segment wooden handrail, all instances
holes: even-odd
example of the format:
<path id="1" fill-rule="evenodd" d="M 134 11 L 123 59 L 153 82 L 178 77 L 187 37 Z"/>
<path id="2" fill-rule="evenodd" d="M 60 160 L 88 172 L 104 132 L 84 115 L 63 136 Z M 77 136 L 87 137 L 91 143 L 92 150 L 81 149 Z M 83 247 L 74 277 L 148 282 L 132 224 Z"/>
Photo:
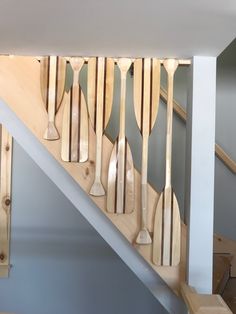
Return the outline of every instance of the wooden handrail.
<path id="1" fill-rule="evenodd" d="M 235 174 L 236 174 L 236 162 L 224 151 L 222 147 L 217 144 L 215 144 L 215 153 L 216 155 L 228 168 L 230 170 Z M 174 110 L 175 112 L 182 121 L 186 122 L 187 116 L 186 112 L 178 102 L 174 100 L 174 105 L 173 103 Z M 161 86 L 160 96 L 164 103 L 167 103 L 167 91 L 162 87 Z"/>
<path id="2" fill-rule="evenodd" d="M 216 295 L 198 294 L 195 289 L 189 286 L 185 283 L 181 283 L 181 293 L 184 300 L 188 308 L 190 314 L 231 314 L 232 312 L 224 301 L 220 295 Z"/>

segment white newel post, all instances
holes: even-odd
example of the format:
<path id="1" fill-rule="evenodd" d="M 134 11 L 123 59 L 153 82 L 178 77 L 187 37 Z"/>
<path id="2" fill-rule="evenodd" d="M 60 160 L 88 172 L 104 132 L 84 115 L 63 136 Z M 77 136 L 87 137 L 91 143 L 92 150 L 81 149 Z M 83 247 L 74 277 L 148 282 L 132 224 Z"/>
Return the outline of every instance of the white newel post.
<path id="1" fill-rule="evenodd" d="M 191 74 L 189 90 L 189 98 L 187 112 L 186 164 L 186 193 L 185 204 L 186 220 L 188 227 L 187 260 L 187 276 L 188 284 L 196 289 L 198 293 L 212 293 L 213 246 L 214 195 L 214 164 L 215 156 L 214 152 L 215 140 L 215 109 L 216 87 L 216 57 L 197 57 L 193 57 L 190 73 Z"/>

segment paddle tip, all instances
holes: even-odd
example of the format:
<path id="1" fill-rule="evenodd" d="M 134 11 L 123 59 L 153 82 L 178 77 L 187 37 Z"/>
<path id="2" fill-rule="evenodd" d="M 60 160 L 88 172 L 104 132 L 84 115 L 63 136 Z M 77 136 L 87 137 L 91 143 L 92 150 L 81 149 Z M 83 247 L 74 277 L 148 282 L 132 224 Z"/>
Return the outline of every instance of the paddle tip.
<path id="1" fill-rule="evenodd" d="M 146 244 L 151 244 L 152 242 L 151 236 L 150 235 L 147 229 L 145 228 L 144 228 L 140 230 L 138 235 L 136 239 L 136 243 L 139 244 L 145 245 Z"/>
<path id="2" fill-rule="evenodd" d="M 95 181 L 92 186 L 90 192 L 91 195 L 96 196 L 101 196 L 105 195 L 105 190 L 101 182 L 97 182 Z"/>
<path id="3" fill-rule="evenodd" d="M 44 139 L 49 140 L 56 140 L 60 138 L 59 134 L 56 128 L 54 123 L 52 122 L 48 122 L 48 126 L 44 134 Z"/>

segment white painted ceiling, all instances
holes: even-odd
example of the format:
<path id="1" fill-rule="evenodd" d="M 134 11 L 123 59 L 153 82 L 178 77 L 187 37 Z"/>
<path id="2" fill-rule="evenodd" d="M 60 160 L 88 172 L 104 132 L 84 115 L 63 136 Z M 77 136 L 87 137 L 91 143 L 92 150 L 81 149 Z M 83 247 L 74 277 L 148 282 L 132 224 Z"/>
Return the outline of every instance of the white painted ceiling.
<path id="1" fill-rule="evenodd" d="M 136 56 L 181 57 L 190 57 L 194 55 L 202 55 L 217 56 L 236 36 L 236 0 L 116 0 L 69 0 L 65 1 L 59 0 L 0 0 L 0 53 L 15 54 L 30 54 L 34 55 L 47 54 L 75 55 Z"/>

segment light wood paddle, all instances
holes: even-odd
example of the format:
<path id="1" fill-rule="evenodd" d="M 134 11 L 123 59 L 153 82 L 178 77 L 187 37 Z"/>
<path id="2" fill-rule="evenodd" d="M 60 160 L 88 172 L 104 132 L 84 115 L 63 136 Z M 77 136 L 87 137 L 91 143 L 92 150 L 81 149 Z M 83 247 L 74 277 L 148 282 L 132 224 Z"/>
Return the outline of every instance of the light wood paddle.
<path id="1" fill-rule="evenodd" d="M 99 57 L 97 58 L 90 58 L 88 62 L 88 84 L 87 88 L 88 98 L 88 107 L 90 119 L 93 127 L 96 134 L 96 152 L 95 175 L 94 181 L 90 190 L 90 194 L 96 196 L 100 196 L 105 195 L 105 191 L 101 181 L 102 161 L 102 143 L 103 133 L 108 123 L 110 117 L 112 106 L 113 96 L 114 74 L 114 62 L 112 58 L 107 58 Z"/>
<path id="2" fill-rule="evenodd" d="M 134 104 L 136 120 L 142 136 L 143 137 L 142 146 L 142 158 L 141 181 L 141 224 L 140 229 L 135 243 L 142 244 L 150 244 L 152 240 L 147 227 L 148 201 L 148 188 L 147 181 L 148 159 L 148 144 L 149 136 L 156 120 L 159 105 L 160 89 L 160 61 L 156 59 L 144 58 L 146 59 L 137 59 L 134 63 Z"/>
<path id="3" fill-rule="evenodd" d="M 84 64 L 84 58 L 70 58 L 69 60 L 73 70 L 73 83 L 71 88 L 68 93 L 65 94 L 66 98 L 64 108 L 63 116 L 62 133 L 61 156 L 63 161 L 72 162 L 84 162 L 88 160 L 88 113 L 84 95 L 81 88 L 79 84 L 79 78 L 80 72 Z"/>
<path id="4" fill-rule="evenodd" d="M 180 247 L 181 225 L 178 203 L 175 195 L 171 186 L 171 170 L 172 148 L 172 132 L 173 110 L 173 95 L 174 75 L 178 65 L 178 61 L 173 59 L 164 60 L 164 67 L 168 75 L 168 86 L 167 109 L 167 123 L 166 146 L 166 154 L 165 187 L 159 198 L 156 209 L 154 224 L 153 249 L 153 263 L 157 265 L 170 266 L 175 266 L 179 264 L 180 260 Z"/>
<path id="5" fill-rule="evenodd" d="M 58 110 L 61 103 L 63 97 L 65 84 L 66 66 L 66 61 L 64 58 L 55 56 L 50 56 L 48 57 L 42 57 L 40 64 L 40 74 L 41 92 L 42 96 L 46 109 L 48 113 L 48 125 L 43 137 L 47 140 L 56 140 L 60 137 L 55 125 L 55 116 Z"/>
<path id="6" fill-rule="evenodd" d="M 109 163 L 108 177 L 107 200 L 107 211 L 110 213 L 118 213 L 116 214 L 131 213 L 134 209 L 134 171 L 133 160 L 131 152 L 130 147 L 126 138 L 125 133 L 125 112 L 126 90 L 126 81 L 127 73 L 132 63 L 132 59 L 122 58 L 117 60 L 117 64 L 120 70 L 121 76 L 120 108 L 120 126 L 119 135 L 117 139 L 114 144 Z"/>

